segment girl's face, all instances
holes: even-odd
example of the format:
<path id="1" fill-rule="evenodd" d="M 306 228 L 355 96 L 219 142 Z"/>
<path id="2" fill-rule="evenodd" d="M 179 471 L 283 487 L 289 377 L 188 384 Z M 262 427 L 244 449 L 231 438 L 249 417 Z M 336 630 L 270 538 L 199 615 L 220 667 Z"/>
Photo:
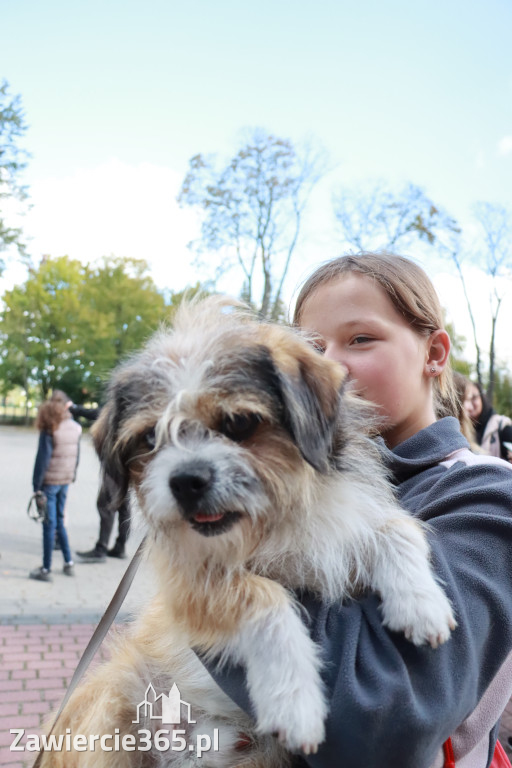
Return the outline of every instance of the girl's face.
<path id="1" fill-rule="evenodd" d="M 408 323 L 397 311 L 381 286 L 368 277 L 355 273 L 349 273 L 318 287 L 307 300 L 303 308 L 301 326 L 320 335 L 325 356 L 341 363 L 346 367 L 355 391 L 378 406 L 378 414 L 384 418 L 381 432 L 390 448 L 395 446 L 436 420 L 433 403 L 431 367 L 435 366 L 437 375 L 442 370 L 449 350 L 449 339 L 444 331 L 437 331 L 429 337 L 421 336 L 413 331 Z M 439 342 L 439 334 L 443 334 L 444 342 Z"/>
<path id="2" fill-rule="evenodd" d="M 483 405 L 480 393 L 477 387 L 473 384 L 469 384 L 466 388 L 463 405 L 468 415 L 472 421 L 476 421 L 481 414 L 482 413 Z"/>

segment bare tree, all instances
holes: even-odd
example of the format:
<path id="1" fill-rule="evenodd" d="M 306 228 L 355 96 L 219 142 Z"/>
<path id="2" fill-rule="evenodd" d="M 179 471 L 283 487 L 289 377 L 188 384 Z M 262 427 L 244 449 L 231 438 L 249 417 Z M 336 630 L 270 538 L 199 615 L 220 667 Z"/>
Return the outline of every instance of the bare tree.
<path id="1" fill-rule="evenodd" d="M 512 274 L 512 212 L 505 207 L 482 202 L 473 206 L 473 214 L 476 226 L 472 228 L 470 242 L 467 235 L 460 232 L 453 232 L 438 240 L 437 249 L 441 255 L 447 255 L 451 258 L 461 282 L 471 324 L 476 357 L 476 374 L 479 385 L 484 389 L 484 355 L 479 341 L 475 308 L 487 294 L 491 316 L 489 334 L 488 372 L 486 393 L 492 404 L 497 375 L 496 350 L 496 335 L 499 313 L 506 290 L 507 280 Z M 476 268 L 481 274 L 483 279 L 479 283 L 479 297 L 472 296 L 468 279 L 469 268 Z"/>
<path id="2" fill-rule="evenodd" d="M 477 327 L 472 305 L 469 294 L 462 263 L 460 240 L 453 243 L 446 249 L 450 255 L 454 263 L 461 282 L 471 324 L 476 356 L 476 374 L 479 385 L 483 388 L 482 355 L 481 349 L 478 338 Z"/>
<path id="3" fill-rule="evenodd" d="M 474 250 L 473 257 L 476 264 L 483 269 L 490 279 L 489 304 L 491 315 L 491 323 L 489 349 L 489 374 L 487 390 L 488 399 L 492 402 L 495 388 L 496 358 L 495 342 L 498 317 L 503 299 L 506 291 L 506 278 L 510 279 L 512 272 L 512 211 L 502 206 L 480 202 L 475 205 L 474 210 L 475 218 L 479 225 L 481 237 Z"/>
<path id="4" fill-rule="evenodd" d="M 201 238 L 190 245 L 200 254 L 216 252 L 222 257 L 217 270 L 218 275 L 235 266 L 241 271 L 243 282 L 241 293 L 244 299 L 255 306 L 264 318 L 276 320 L 281 311 L 283 287 L 299 238 L 304 212 L 314 187 L 326 171 L 326 160 L 323 152 L 308 145 L 297 151 L 289 140 L 269 135 L 260 129 L 252 129 L 245 143 L 231 159 L 218 168 L 214 158 L 206 158 L 200 154 L 192 158 L 178 198 L 179 204 L 197 207 L 202 215 Z"/>
<path id="5" fill-rule="evenodd" d="M 452 219 L 428 198 L 422 189 L 410 183 L 398 191 L 394 191 L 379 181 L 358 190 L 340 189 L 333 197 L 334 214 L 343 243 L 360 251 L 369 250 L 393 250 L 406 248 L 416 240 L 423 240 L 432 245 L 442 232 L 458 230 L 456 222 Z"/>

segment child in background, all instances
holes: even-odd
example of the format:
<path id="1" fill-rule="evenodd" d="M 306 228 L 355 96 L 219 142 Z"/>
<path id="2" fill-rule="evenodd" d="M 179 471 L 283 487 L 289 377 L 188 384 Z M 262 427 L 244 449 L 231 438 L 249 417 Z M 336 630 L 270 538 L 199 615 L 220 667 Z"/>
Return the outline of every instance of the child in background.
<path id="1" fill-rule="evenodd" d="M 33 489 L 35 493 L 41 491 L 45 494 L 47 501 L 46 517 L 43 523 L 43 565 L 29 573 L 30 578 L 47 582 L 52 581 L 51 568 L 55 537 L 56 532 L 64 558 L 64 574 L 74 576 L 74 568 L 67 533 L 64 523 L 64 509 L 69 485 L 75 479 L 79 456 L 79 441 L 82 429 L 72 418 L 68 408 L 69 400 L 63 391 L 55 390 L 51 399 L 44 402 L 39 408 L 36 425 L 40 431 L 39 440 L 33 475 Z"/>
<path id="2" fill-rule="evenodd" d="M 483 452 L 512 462 L 512 451 L 506 444 L 512 445 L 512 420 L 506 416 L 496 414 L 479 385 L 468 380 L 466 387 L 464 399 L 464 407 L 474 426 L 477 442 Z"/>

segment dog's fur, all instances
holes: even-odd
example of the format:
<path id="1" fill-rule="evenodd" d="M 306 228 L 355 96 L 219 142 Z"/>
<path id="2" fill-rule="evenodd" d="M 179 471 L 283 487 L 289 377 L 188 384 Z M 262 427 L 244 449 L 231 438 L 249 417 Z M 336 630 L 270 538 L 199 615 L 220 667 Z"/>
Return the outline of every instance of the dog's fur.
<path id="1" fill-rule="evenodd" d="M 192 752 L 94 752 L 46 754 L 42 766 L 112 768 L 174 766 L 281 768 L 288 764 L 288 750 L 314 751 L 323 738 L 327 708 L 320 677 L 321 657 L 302 622 L 291 590 L 307 588 L 326 601 L 339 601 L 365 589 L 380 593 L 383 623 L 416 643 L 444 643 L 455 624 L 450 605 L 431 573 L 424 529 L 397 506 L 380 461 L 376 443 L 368 438 L 369 405 L 344 390 L 344 369 L 321 356 L 294 330 L 258 322 L 218 297 L 181 307 L 173 331 L 158 333 L 144 350 L 114 372 L 106 405 L 94 429 L 95 443 L 105 471 L 118 483 L 120 501 L 131 486 L 134 490 L 148 528 L 148 551 L 158 576 L 158 595 L 131 628 L 114 642 L 111 660 L 100 666 L 72 696 L 56 731 L 89 734 L 137 732 L 131 721 L 150 681 L 159 694 L 177 683 L 198 724 L 180 726 L 204 735 L 220 728 L 220 752 L 207 752 L 197 761 Z M 256 722 L 243 712 L 220 690 L 191 648 L 210 658 L 244 664 Z M 242 732 L 251 742 L 243 752 L 234 748 Z"/>

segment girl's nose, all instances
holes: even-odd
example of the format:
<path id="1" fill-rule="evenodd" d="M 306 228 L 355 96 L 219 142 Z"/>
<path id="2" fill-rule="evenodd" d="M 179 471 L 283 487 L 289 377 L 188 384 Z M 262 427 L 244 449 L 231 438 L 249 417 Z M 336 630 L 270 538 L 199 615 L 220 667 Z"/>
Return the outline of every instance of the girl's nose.
<path id="1" fill-rule="evenodd" d="M 328 342 L 325 347 L 324 354 L 326 358 L 342 364 L 348 371 L 349 368 L 347 362 L 346 357 L 341 349 L 336 344 Z"/>

